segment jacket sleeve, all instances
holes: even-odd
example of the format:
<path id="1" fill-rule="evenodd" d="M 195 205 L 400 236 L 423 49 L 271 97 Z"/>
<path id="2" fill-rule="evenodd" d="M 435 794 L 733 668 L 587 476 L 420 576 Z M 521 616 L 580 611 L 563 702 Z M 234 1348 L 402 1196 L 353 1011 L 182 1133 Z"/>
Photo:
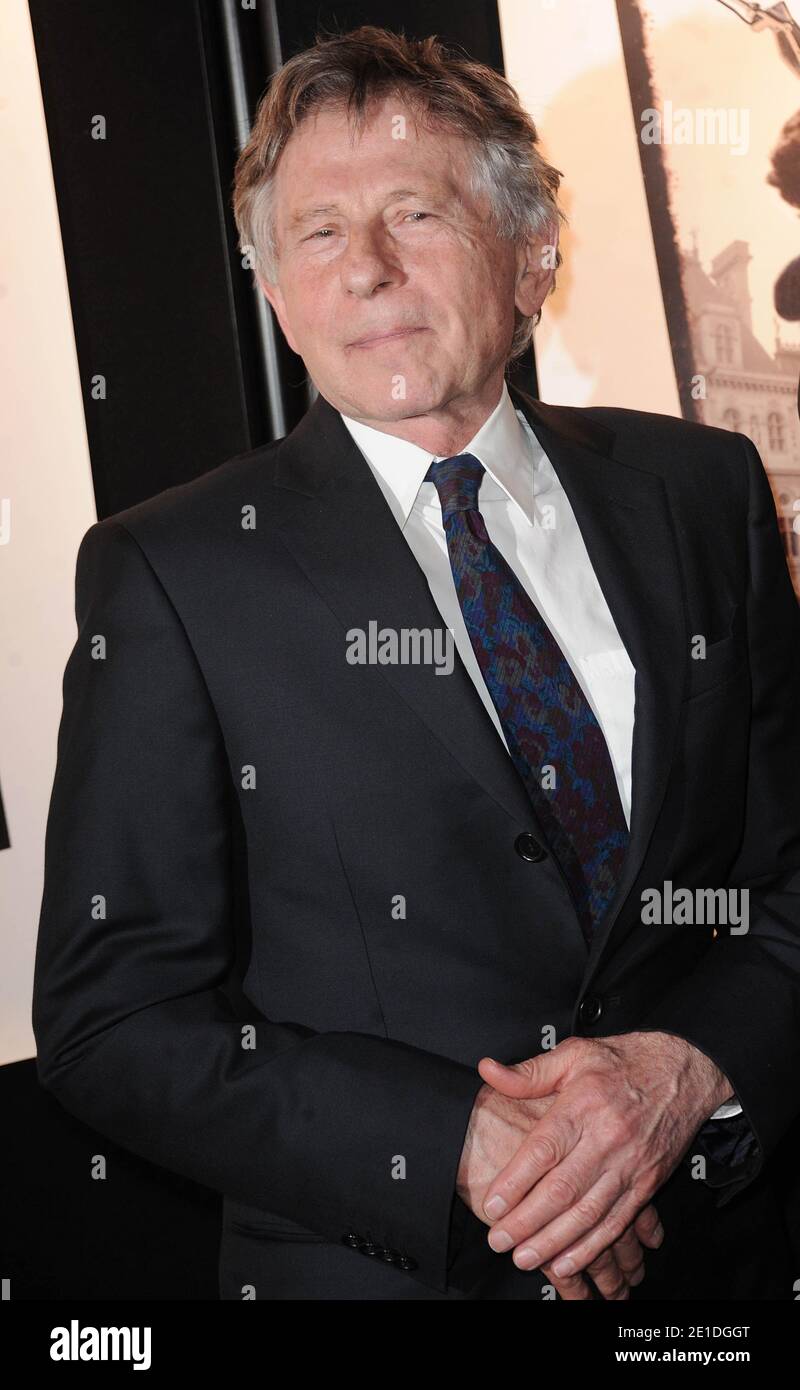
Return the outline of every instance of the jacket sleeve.
<path id="1" fill-rule="evenodd" d="M 234 1012 L 224 987 L 234 967 L 232 836 L 233 785 L 220 726 L 193 649 L 172 603 L 131 531 L 112 518 L 92 525 L 81 540 L 76 567 L 77 639 L 65 667 L 55 775 L 46 830 L 44 883 L 35 966 L 33 1016 L 39 1080 L 71 1112 L 124 1148 L 244 1203 L 286 1217 L 338 1243 L 351 1230 L 401 1252 L 408 1275 L 445 1292 L 449 1236 L 458 1161 L 474 1098 L 482 1083 L 475 1068 L 384 1037 L 355 1032 L 318 1032 L 299 1023 L 271 1021 L 250 1005 Z"/>
<path id="2" fill-rule="evenodd" d="M 669 992 L 647 1016 L 646 1027 L 679 1034 L 712 1058 L 728 1077 L 744 1115 L 728 1120 L 710 1121 L 700 1130 L 701 1150 L 712 1159 L 711 1185 L 720 1187 L 719 1206 L 754 1179 L 800 1110 L 800 613 L 788 570 L 769 483 L 755 445 L 745 436 L 735 436 L 745 456 L 748 484 L 748 538 L 749 572 L 746 611 L 752 696 L 745 821 L 742 840 L 726 886 L 748 890 L 749 930 L 738 936 L 722 928 L 697 968 Z"/>

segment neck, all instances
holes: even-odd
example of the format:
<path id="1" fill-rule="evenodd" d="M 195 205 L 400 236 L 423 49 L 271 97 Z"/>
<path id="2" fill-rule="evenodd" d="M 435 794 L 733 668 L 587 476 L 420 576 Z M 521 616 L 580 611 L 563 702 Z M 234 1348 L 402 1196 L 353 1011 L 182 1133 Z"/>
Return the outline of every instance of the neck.
<path id="1" fill-rule="evenodd" d="M 503 387 L 503 371 L 499 376 L 493 375 L 477 394 L 468 397 L 458 396 L 431 411 L 394 420 L 377 419 L 344 411 L 351 417 L 381 432 L 406 440 L 439 457 L 450 457 L 460 453 L 497 407 Z"/>

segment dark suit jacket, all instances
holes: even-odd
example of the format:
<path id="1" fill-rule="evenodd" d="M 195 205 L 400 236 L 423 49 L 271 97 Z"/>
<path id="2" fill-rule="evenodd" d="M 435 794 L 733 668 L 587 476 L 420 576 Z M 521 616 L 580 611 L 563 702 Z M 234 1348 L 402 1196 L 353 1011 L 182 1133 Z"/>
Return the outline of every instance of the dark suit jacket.
<path id="1" fill-rule="evenodd" d="M 767 479 L 747 437 L 635 410 L 545 406 L 513 391 L 563 483 L 636 675 L 631 838 L 610 916 L 588 951 L 558 864 L 521 857 L 526 833 L 547 847 L 530 800 L 463 666 L 444 678 L 431 665 L 352 665 L 345 659 L 348 629 L 442 627 L 425 579 L 338 413 L 321 397 L 289 436 L 90 527 L 80 543 L 76 577 L 77 640 L 66 667 L 57 766 L 48 823 L 33 1013 L 40 1080 L 66 1107 L 123 1146 L 225 1194 L 221 1295 L 240 1299 L 243 1284 L 262 1298 L 541 1298 L 543 1279 L 488 1249 L 485 1226 L 454 1196 L 454 1180 L 483 1054 L 512 1062 L 539 1052 L 551 1026 L 558 1039 L 658 1028 L 689 1038 L 729 1075 L 746 1117 L 709 1126 L 656 1198 L 668 1234 L 636 1296 L 793 1296 L 763 1167 L 800 1108 L 800 624 Z M 749 888 L 750 932 L 736 936 L 710 926 L 642 925 L 641 893 L 668 880 L 676 886 Z M 691 1179 L 688 1162 L 700 1150 L 710 1153 L 706 1182 Z M 731 1269 L 743 1222 L 759 1226 Z M 693 635 L 706 636 L 706 660 L 690 658 Z"/>

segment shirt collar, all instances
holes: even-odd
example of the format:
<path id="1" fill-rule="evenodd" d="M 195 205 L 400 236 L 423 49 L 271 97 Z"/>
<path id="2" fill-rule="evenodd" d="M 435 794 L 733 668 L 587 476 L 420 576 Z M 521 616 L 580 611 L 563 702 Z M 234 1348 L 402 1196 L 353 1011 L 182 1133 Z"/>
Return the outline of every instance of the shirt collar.
<path id="1" fill-rule="evenodd" d="M 474 454 L 500 489 L 519 506 L 530 523 L 535 523 L 534 499 L 552 480 L 552 472 L 544 452 L 521 412 L 516 412 L 505 381 L 500 400 L 488 418 L 460 452 Z M 343 414 L 341 418 L 369 464 L 399 525 L 404 527 L 412 510 L 430 463 L 437 457 L 411 442 L 386 433 Z"/>

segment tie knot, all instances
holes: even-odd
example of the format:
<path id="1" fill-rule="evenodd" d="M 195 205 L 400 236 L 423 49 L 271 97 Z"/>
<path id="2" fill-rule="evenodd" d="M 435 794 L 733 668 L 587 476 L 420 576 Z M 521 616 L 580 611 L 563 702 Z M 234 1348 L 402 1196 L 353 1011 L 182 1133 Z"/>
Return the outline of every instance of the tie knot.
<path id="1" fill-rule="evenodd" d="M 432 462 L 424 479 L 433 483 L 437 490 L 441 504 L 443 521 L 458 511 L 478 510 L 478 492 L 485 469 L 481 462 L 472 454 L 462 454 Z"/>

